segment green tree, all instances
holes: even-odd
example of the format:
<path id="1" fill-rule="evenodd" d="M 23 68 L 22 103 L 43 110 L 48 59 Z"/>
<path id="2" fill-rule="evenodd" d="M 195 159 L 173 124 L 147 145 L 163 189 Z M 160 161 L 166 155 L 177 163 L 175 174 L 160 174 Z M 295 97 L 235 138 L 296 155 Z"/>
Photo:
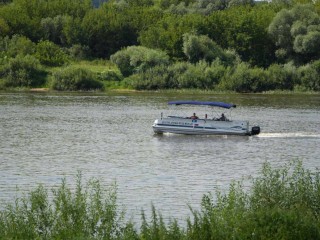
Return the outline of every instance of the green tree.
<path id="1" fill-rule="evenodd" d="M 199 27 L 198 32 L 199 34 L 206 35 L 224 49 L 234 49 L 238 54 L 242 60 L 248 62 L 252 65 L 266 67 L 273 63 L 275 59 L 274 53 L 275 49 L 274 44 L 268 34 L 267 29 L 275 14 L 274 10 L 268 5 L 262 4 L 253 7 L 245 6 L 234 7 L 223 11 L 218 11 L 213 13 L 207 17 L 207 21 L 204 21 L 202 26 Z"/>
<path id="2" fill-rule="evenodd" d="M 229 51 L 225 51 L 207 36 L 201 35 L 200 36 L 192 34 L 184 34 L 183 39 L 183 51 L 186 56 L 191 63 L 195 63 L 201 61 L 199 60 L 204 60 L 210 63 L 217 59 L 223 62 L 227 65 L 233 65 L 238 59 L 238 55 Z"/>
<path id="3" fill-rule="evenodd" d="M 35 19 L 40 23 L 40 20 L 43 18 L 49 17 L 53 18 L 59 15 L 67 15 L 77 17 L 84 17 L 87 11 L 89 11 L 92 7 L 92 0 L 56 0 L 50 1 L 28 0 L 13 0 L 14 5 L 19 6 L 30 18 Z"/>
<path id="4" fill-rule="evenodd" d="M 297 5 L 290 10 L 284 9 L 279 12 L 273 20 L 268 29 L 270 35 L 278 48 L 276 53 L 278 58 L 284 61 L 294 60 L 296 64 L 300 64 L 309 62 L 320 57 L 320 48 L 318 43 L 320 39 L 320 18 L 312 5 Z"/>
<path id="5" fill-rule="evenodd" d="M 64 16 L 66 15 L 74 17 L 83 18 L 86 13 L 92 8 L 91 0 L 56 0 L 50 1 L 28 0 L 13 0 L 12 4 L 8 4 L 0 7 L 0 16 L 5 20 L 8 25 L 10 29 L 10 35 L 17 34 L 26 36 L 35 42 L 39 41 L 43 37 L 41 24 L 41 20 L 47 18 L 54 18 L 59 15 Z"/>
<path id="6" fill-rule="evenodd" d="M 228 0 L 198 0 L 193 3 L 192 6 L 192 11 L 197 12 L 202 14 L 207 15 L 211 14 L 212 12 L 226 9 L 228 4 Z"/>
<path id="7" fill-rule="evenodd" d="M 226 1 L 228 2 L 228 7 L 230 7 L 228 8 L 237 6 L 248 5 L 253 6 L 254 5 L 254 1 L 252 0 L 228 0 L 230 1 Z"/>
<path id="8" fill-rule="evenodd" d="M 86 36 L 85 31 L 82 25 L 82 19 L 79 17 L 64 16 L 63 27 L 63 29 L 61 35 L 63 36 L 63 40 L 65 37 L 66 45 L 70 46 L 76 44 L 85 45 L 87 44 L 85 34 Z"/>
<path id="9" fill-rule="evenodd" d="M 154 0 L 113 0 L 113 4 L 120 6 L 127 7 L 135 7 L 137 6 L 142 7 L 153 6 L 154 4 Z"/>
<path id="10" fill-rule="evenodd" d="M 82 25 L 85 32 L 87 42 L 84 42 L 84 45 L 89 45 L 95 56 L 102 57 L 108 57 L 118 51 L 125 47 L 139 44 L 138 43 L 138 37 L 140 32 L 148 28 L 148 26 L 159 20 L 162 15 L 161 11 L 147 7 L 139 7 L 134 5 L 129 7 L 120 8 L 116 5 L 106 4 L 99 9 L 93 10 L 88 13 L 84 19 Z"/>
<path id="11" fill-rule="evenodd" d="M 4 20 L 9 28 L 9 32 L 8 35 L 11 36 L 15 34 L 22 35 L 27 37 L 33 41 L 34 41 L 38 40 L 40 36 L 39 32 L 40 28 L 39 27 L 38 22 L 35 18 L 31 18 L 23 7 L 18 4 L 14 3 L 5 5 L 1 7 L 0 8 L 0 15 L 3 20 L 4 18 Z"/>
<path id="12" fill-rule="evenodd" d="M 171 58 L 178 59 L 184 59 L 185 57 L 183 50 L 183 35 L 196 30 L 200 24 L 200 22 L 204 20 L 202 16 L 197 14 L 191 14 L 185 15 L 178 17 L 175 15 L 168 14 L 154 24 L 150 25 L 146 30 L 142 31 L 139 38 L 139 42 L 144 46 L 149 48 L 160 49 L 168 53 Z"/>
<path id="13" fill-rule="evenodd" d="M 184 34 L 183 37 L 183 50 L 184 54 L 188 57 L 188 59 L 191 63 L 195 63 L 199 61 L 200 60 L 204 60 L 208 62 L 211 62 L 217 58 L 221 58 L 223 54 L 223 50 L 214 42 L 208 37 L 203 35 L 199 36 L 192 34 Z"/>
<path id="14" fill-rule="evenodd" d="M 66 25 L 67 21 L 71 21 L 68 19 L 73 17 L 68 16 L 64 16 L 58 15 L 53 18 L 49 17 L 41 19 L 41 25 L 44 38 L 45 39 L 59 45 L 66 45 L 67 41 L 66 37 L 63 30 L 64 30 L 64 26 Z"/>
<path id="15" fill-rule="evenodd" d="M 5 19 L 1 17 L 0 18 L 0 38 L 1 36 L 3 37 L 9 34 L 10 30 L 10 28 Z"/>

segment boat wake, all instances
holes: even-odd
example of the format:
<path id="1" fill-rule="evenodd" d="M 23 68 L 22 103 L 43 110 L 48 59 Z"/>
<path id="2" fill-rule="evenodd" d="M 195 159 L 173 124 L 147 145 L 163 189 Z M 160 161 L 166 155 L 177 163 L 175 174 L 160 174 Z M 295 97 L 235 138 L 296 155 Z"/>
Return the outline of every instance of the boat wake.
<path id="1" fill-rule="evenodd" d="M 261 133 L 255 137 L 264 138 L 320 138 L 320 134 L 317 134 L 305 132 L 297 132 L 293 133 Z"/>

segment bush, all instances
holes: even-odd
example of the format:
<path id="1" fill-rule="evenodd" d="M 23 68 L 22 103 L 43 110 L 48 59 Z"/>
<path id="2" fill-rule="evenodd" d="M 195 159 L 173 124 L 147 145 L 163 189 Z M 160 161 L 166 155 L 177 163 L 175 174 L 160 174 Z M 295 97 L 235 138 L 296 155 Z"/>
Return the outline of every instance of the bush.
<path id="1" fill-rule="evenodd" d="M 35 51 L 35 45 L 31 40 L 24 36 L 17 35 L 13 35 L 10 39 L 9 37 L 0 38 L 0 56 L 5 56 L 9 58 L 13 58 L 17 56 L 18 55 L 24 56 L 29 55 L 33 55 Z"/>
<path id="2" fill-rule="evenodd" d="M 195 64 L 184 64 L 184 67 L 182 68 L 181 64 L 174 65 L 172 68 L 173 73 L 175 74 L 175 78 L 178 82 L 179 88 L 196 88 L 210 90 L 215 89 L 216 85 L 222 80 L 225 74 L 226 68 L 222 64 L 221 60 L 216 60 L 211 64 L 204 62 L 206 61 L 201 61 Z"/>
<path id="3" fill-rule="evenodd" d="M 106 70 L 108 71 L 105 71 L 97 73 L 98 80 L 103 81 L 119 81 L 123 80 L 123 77 L 121 73 L 120 72 L 111 70 Z"/>
<path id="4" fill-rule="evenodd" d="M 223 81 L 219 84 L 218 88 L 222 90 L 227 90 L 239 92 L 260 92 L 268 90 L 268 84 L 266 72 L 260 68 L 250 68 L 249 64 L 244 63 L 240 63 L 235 67 L 229 69 Z"/>
<path id="5" fill-rule="evenodd" d="M 8 87 L 32 87 L 41 86 L 45 82 L 46 72 L 42 68 L 38 60 L 32 56 L 29 55 L 25 56 L 21 56 L 19 55 L 15 58 L 9 59 L 7 64 L 4 65 L 0 70 L 0 78 L 5 78 L 5 85 Z"/>
<path id="6" fill-rule="evenodd" d="M 191 63 L 195 63 L 203 60 L 210 63 L 218 59 L 226 65 L 232 65 L 240 59 L 235 52 L 229 50 L 227 51 L 224 50 L 212 40 L 207 36 L 203 35 L 197 36 L 199 35 L 189 34 L 187 33 L 183 35 L 183 51 L 186 56 Z"/>
<path id="7" fill-rule="evenodd" d="M 127 77 L 135 73 L 137 73 L 153 67 L 157 65 L 165 65 L 169 64 L 169 58 L 166 53 L 159 50 L 155 50 L 140 46 L 130 46 L 123 50 L 119 51 L 110 57 L 111 61 L 117 65 L 124 77 Z"/>
<path id="8" fill-rule="evenodd" d="M 65 91 L 69 91 L 86 90 L 84 91 L 103 89 L 103 85 L 100 81 L 96 80 L 95 74 L 88 70 L 77 68 L 68 67 L 58 71 L 53 74 L 53 79 L 52 88 L 56 90 Z"/>
<path id="9" fill-rule="evenodd" d="M 320 91 L 320 61 L 315 61 L 315 62 L 308 64 L 299 68 L 298 71 L 298 77 L 300 80 L 300 84 L 305 90 L 316 91 Z"/>
<path id="10" fill-rule="evenodd" d="M 67 55 L 63 52 L 59 46 L 51 42 L 46 40 L 47 41 L 41 41 L 37 44 L 35 56 L 38 58 L 42 65 L 43 64 L 49 66 L 61 66 L 65 64 L 68 60 L 68 59 Z"/>
<path id="11" fill-rule="evenodd" d="M 207 88 L 215 89 L 220 82 L 224 80 L 225 75 L 227 72 L 228 67 L 225 67 L 223 63 L 222 62 L 218 60 L 219 61 L 215 61 L 207 68 L 206 69 L 204 73 L 208 82 L 208 86 Z"/>
<path id="12" fill-rule="evenodd" d="M 288 64 L 282 65 L 274 64 L 269 67 L 266 71 L 268 84 L 268 90 L 291 90 L 293 89 L 295 84 L 299 84 L 300 80 L 298 82 L 299 76 L 298 78 L 296 68 L 293 64 L 289 63 Z"/>
<path id="13" fill-rule="evenodd" d="M 68 53 L 71 58 L 78 60 L 82 60 L 87 59 L 90 55 L 90 50 L 88 46 L 83 46 L 79 44 L 76 44 L 74 45 L 68 49 Z"/>
<path id="14" fill-rule="evenodd" d="M 272 169 L 269 163 L 264 164 L 260 177 L 253 179 L 251 191 L 245 192 L 241 182 L 232 184 L 228 193 L 224 194 L 218 191 L 215 197 L 209 194 L 203 196 L 200 212 L 193 211 L 193 221 L 189 220 L 187 229 L 188 239 L 319 239 L 320 235 L 319 219 L 320 207 L 320 172 L 314 174 L 302 167 L 302 163 L 295 161 L 279 169 Z"/>
<path id="15" fill-rule="evenodd" d="M 137 90 L 152 90 L 163 89 L 172 88 L 174 87 L 172 83 L 170 81 L 171 79 L 170 74 L 166 66 L 162 65 L 157 66 L 140 73 L 132 75 L 124 80 L 125 84 L 126 85 L 132 87 Z"/>
<path id="16" fill-rule="evenodd" d="M 48 195 L 48 191 L 41 185 L 35 190 L 30 192 L 28 195 L 17 200 L 15 205 L 9 205 L 6 209 L 1 211 L 0 218 L 0 234 L 2 238 L 9 239 L 126 239 L 135 239 L 136 233 L 131 222 L 123 223 L 124 212 L 118 209 L 116 202 L 117 198 L 115 185 L 106 190 L 102 189 L 98 180 L 91 180 L 85 188 L 81 182 L 81 175 L 79 174 L 77 180 L 77 184 L 74 191 L 67 187 L 65 178 L 60 187 L 52 190 L 53 194 L 53 199 L 51 204 Z"/>
<path id="17" fill-rule="evenodd" d="M 320 239 L 320 173 L 304 169 L 301 161 L 293 161 L 278 169 L 273 169 L 269 163 L 264 163 L 260 176 L 252 179 L 250 189 L 243 187 L 243 182 L 233 182 L 225 194 L 219 191 L 214 195 L 209 193 L 203 196 L 199 211 L 191 209 L 192 215 L 187 221 L 185 229 L 180 227 L 176 219 L 170 219 L 168 223 L 164 221 L 162 216 L 152 205 L 151 218 L 148 222 L 143 210 L 140 232 L 135 229 L 132 222 L 124 220 L 124 211 L 119 210 L 117 203 L 116 186 L 114 185 L 105 190 L 101 186 L 98 180 L 91 180 L 83 187 L 79 173 L 74 191 L 67 187 L 65 178 L 57 189 L 53 189 L 53 199 L 49 199 L 47 190 L 41 185 L 26 196 L 15 200 L 14 204 L 8 205 L 0 211 L 0 236 L 4 239 L 126 239 L 130 240 L 141 239 L 268 239 Z"/>
<path id="18" fill-rule="evenodd" d="M 207 80 L 205 73 L 207 66 L 206 62 L 201 62 L 196 65 L 190 64 L 186 70 L 180 75 L 175 76 L 178 82 L 179 86 L 179 88 L 198 88 L 203 89 L 208 87 L 207 84 Z"/>
<path id="19" fill-rule="evenodd" d="M 164 65 L 160 65 L 149 69 L 126 78 L 124 82 L 135 89 L 140 90 L 147 89 L 145 90 L 168 89 L 198 88 L 201 89 L 214 89 L 225 73 L 226 69 L 221 63 L 220 61 L 216 61 L 210 65 L 203 61 L 201 61 L 196 64 L 192 64 L 188 62 L 179 62 L 169 66 Z"/>

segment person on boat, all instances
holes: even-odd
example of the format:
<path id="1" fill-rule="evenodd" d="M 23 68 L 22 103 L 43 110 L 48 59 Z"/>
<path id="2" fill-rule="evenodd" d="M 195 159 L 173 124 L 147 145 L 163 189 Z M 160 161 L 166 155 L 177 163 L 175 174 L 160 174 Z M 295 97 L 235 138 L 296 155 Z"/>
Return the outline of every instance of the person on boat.
<path id="1" fill-rule="evenodd" d="M 227 121 L 227 119 L 224 114 L 223 112 L 221 116 L 219 119 L 221 121 Z"/>
<path id="2" fill-rule="evenodd" d="M 198 115 L 197 117 L 195 112 L 194 114 L 193 112 L 193 116 L 189 117 L 192 119 L 198 119 Z"/>

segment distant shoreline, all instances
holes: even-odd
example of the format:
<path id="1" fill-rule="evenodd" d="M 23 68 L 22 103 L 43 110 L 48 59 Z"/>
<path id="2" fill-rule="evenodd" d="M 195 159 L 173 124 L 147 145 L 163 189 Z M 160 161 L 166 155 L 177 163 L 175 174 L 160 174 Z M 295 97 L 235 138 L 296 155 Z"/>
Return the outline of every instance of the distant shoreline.
<path id="1" fill-rule="evenodd" d="M 44 87 L 37 88 L 16 88 L 0 89 L 0 92 L 47 92 L 51 91 L 56 92 L 98 92 L 102 93 L 105 92 L 119 92 L 142 93 L 153 93 L 162 94 L 160 93 L 167 94 L 177 94 L 175 93 L 182 94 L 214 94 L 221 95 L 225 94 L 248 95 L 252 94 L 253 95 L 320 95 L 320 92 L 312 91 L 298 91 L 278 90 L 261 92 L 257 93 L 251 92 L 244 92 L 242 93 L 230 91 L 217 91 L 213 90 L 193 89 L 170 89 L 148 90 L 142 90 L 128 89 L 120 88 L 106 89 L 102 91 L 60 91 L 54 90 L 50 88 Z"/>
<path id="2" fill-rule="evenodd" d="M 48 88 L 31 88 L 30 91 L 33 92 L 45 92 L 51 90 Z"/>

